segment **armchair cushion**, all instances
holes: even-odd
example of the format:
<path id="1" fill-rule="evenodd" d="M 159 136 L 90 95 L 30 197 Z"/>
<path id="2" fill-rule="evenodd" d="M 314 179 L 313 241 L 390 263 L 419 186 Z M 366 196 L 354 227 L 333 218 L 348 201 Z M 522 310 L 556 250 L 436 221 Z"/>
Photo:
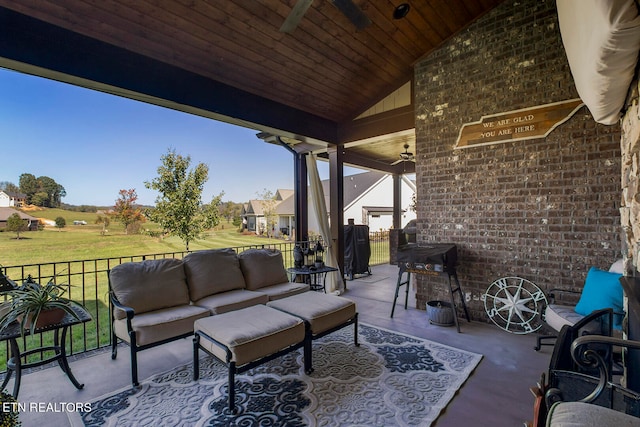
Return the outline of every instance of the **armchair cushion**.
<path id="1" fill-rule="evenodd" d="M 575 308 L 576 312 L 585 316 L 596 310 L 610 308 L 616 313 L 623 313 L 623 293 L 622 286 L 619 280 L 622 275 L 621 274 L 603 271 L 592 266 L 588 273 L 582 293 L 579 301 Z M 614 317 L 614 328 L 621 329 L 622 316 L 618 315 Z"/>
<path id="2" fill-rule="evenodd" d="M 110 284 L 113 292 L 120 303 L 131 308 L 138 314 L 181 305 L 186 305 L 190 303 L 185 274 L 182 261 L 171 258 L 166 259 L 148 260 L 140 262 L 131 262 L 118 265 L 112 268 L 110 272 Z M 125 318 L 124 313 L 120 310 L 114 310 L 114 316 L 118 319 Z"/>
<path id="3" fill-rule="evenodd" d="M 545 310 L 545 322 L 556 331 L 560 331 L 564 325 L 573 325 L 585 317 L 575 311 L 575 306 L 555 304 L 549 304 Z"/>
<path id="4" fill-rule="evenodd" d="M 596 427 L 609 426 L 624 427 L 639 426 L 640 419 L 624 413 L 611 409 L 593 404 L 578 402 L 559 402 L 551 406 L 547 419 L 546 427 Z"/>
<path id="5" fill-rule="evenodd" d="M 264 287 L 288 282 L 289 280 L 284 265 L 281 251 L 270 249 L 249 249 L 239 254 L 240 267 L 244 276 L 246 285 L 246 289 L 254 291 Z"/>

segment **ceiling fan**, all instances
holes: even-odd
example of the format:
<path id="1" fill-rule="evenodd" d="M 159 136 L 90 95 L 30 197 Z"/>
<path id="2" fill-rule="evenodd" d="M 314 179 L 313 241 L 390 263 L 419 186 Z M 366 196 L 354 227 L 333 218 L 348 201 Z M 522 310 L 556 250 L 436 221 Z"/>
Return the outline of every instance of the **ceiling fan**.
<path id="1" fill-rule="evenodd" d="M 361 8 L 354 3 L 353 0 L 328 0 L 355 25 L 358 30 L 362 30 L 371 24 L 370 20 L 364 13 Z M 298 0 L 280 28 L 279 32 L 288 33 L 292 33 L 295 29 L 311 5 L 314 0 Z"/>
<path id="2" fill-rule="evenodd" d="M 404 143 L 404 147 L 405 151 L 400 153 L 399 155 L 400 159 L 391 164 L 394 165 L 402 162 L 411 161 L 415 161 L 415 157 L 413 153 L 409 152 L 408 153 L 409 144 Z"/>

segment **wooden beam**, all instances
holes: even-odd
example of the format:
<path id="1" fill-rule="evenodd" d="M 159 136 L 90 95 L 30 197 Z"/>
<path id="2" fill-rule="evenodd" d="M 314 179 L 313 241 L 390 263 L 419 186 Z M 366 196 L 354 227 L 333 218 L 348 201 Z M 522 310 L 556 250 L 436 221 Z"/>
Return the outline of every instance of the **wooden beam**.
<path id="1" fill-rule="evenodd" d="M 360 119 L 340 124 L 338 131 L 338 142 L 341 144 L 378 137 L 381 135 L 391 134 L 404 131 L 415 128 L 415 120 L 414 105 L 409 105 Z"/>

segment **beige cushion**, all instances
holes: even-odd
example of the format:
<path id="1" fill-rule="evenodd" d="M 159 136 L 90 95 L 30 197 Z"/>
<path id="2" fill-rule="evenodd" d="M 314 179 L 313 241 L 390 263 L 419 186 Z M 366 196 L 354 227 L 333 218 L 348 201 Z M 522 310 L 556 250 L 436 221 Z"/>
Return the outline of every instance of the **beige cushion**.
<path id="1" fill-rule="evenodd" d="M 149 260 L 121 264 L 112 268 L 110 272 L 110 280 L 111 288 L 117 298 L 121 303 L 134 309 L 136 315 L 165 308 L 189 304 L 189 297 L 185 274 L 182 261 L 175 259 L 169 258 L 167 259 Z M 114 310 L 114 316 L 118 319 L 125 317 L 123 312 L 119 310 Z"/>
<path id="2" fill-rule="evenodd" d="M 624 427 L 640 426 L 640 419 L 608 408 L 592 404 L 577 402 L 559 402 L 552 406 L 547 417 L 546 427 L 603 427 L 607 426 Z"/>
<path id="3" fill-rule="evenodd" d="M 304 340 L 305 331 L 303 321 L 298 318 L 262 305 L 251 307 L 197 320 L 195 324 L 195 331 L 200 331 L 228 347 L 231 352 L 233 361 L 239 366 L 272 354 Z M 201 336 L 199 345 L 221 360 L 226 362 L 226 351 L 205 337 Z"/>
<path id="4" fill-rule="evenodd" d="M 191 300 L 196 301 L 210 295 L 236 289 L 241 289 L 245 287 L 244 279 L 236 252 L 232 249 L 226 247 L 225 249 L 207 250 L 199 251 L 191 253 L 185 256 L 183 260 Z"/>
<path id="5" fill-rule="evenodd" d="M 345 298 L 333 295 L 314 292 L 307 292 L 286 298 L 269 302 L 266 306 L 274 308 L 301 318 L 308 322 L 314 335 L 323 332 L 347 322 L 356 315 L 356 308 L 355 303 Z"/>
<path id="6" fill-rule="evenodd" d="M 205 308 L 187 305 L 176 307 L 168 308 L 136 315 L 132 320 L 132 327 L 136 335 L 136 342 L 137 346 L 141 346 L 172 338 L 184 334 L 192 333 L 194 324 L 197 319 L 210 316 L 209 311 Z M 125 319 L 114 320 L 114 333 L 121 339 L 127 342 L 130 342 Z"/>
<path id="7" fill-rule="evenodd" d="M 282 254 L 280 251 L 272 249 L 250 249 L 239 254 L 240 267 L 244 276 L 245 283 L 248 290 L 257 290 L 266 286 L 289 282 L 288 277 L 284 267 Z"/>
<path id="8" fill-rule="evenodd" d="M 260 304 L 266 304 L 269 299 L 268 295 L 264 293 L 245 290 L 243 289 L 238 289 L 209 296 L 194 302 L 195 305 L 206 308 L 212 314 L 220 314 Z"/>
<path id="9" fill-rule="evenodd" d="M 545 322 L 556 331 L 560 331 L 564 325 L 572 326 L 584 317 L 582 315 L 575 312 L 575 306 L 570 306 L 555 304 L 549 304 L 545 310 Z"/>
<path id="10" fill-rule="evenodd" d="M 288 282 L 260 288 L 258 292 L 268 295 L 269 300 L 275 300 L 291 296 L 305 292 L 310 291 L 310 285 L 303 283 L 299 283 Z"/>

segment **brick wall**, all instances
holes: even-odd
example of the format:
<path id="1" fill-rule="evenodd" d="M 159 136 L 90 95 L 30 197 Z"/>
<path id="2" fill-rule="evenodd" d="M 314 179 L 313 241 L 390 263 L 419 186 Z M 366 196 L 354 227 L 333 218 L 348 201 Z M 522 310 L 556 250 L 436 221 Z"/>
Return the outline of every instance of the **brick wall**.
<path id="1" fill-rule="evenodd" d="M 606 268 L 621 255 L 620 198 L 620 126 L 597 125 L 585 107 L 545 138 L 458 149 L 454 148 L 461 126 L 479 120 L 482 116 L 578 98 L 561 43 L 554 0 L 508 0 L 415 66 L 418 242 L 452 242 L 457 244 L 460 263 L 458 273 L 463 289 L 472 298 L 468 303 L 473 319 L 487 319 L 480 296 L 496 278 L 513 275 L 531 280 L 546 291 L 552 288 L 580 289 L 590 266 Z M 427 300 L 446 298 L 444 279 L 421 278 L 417 280 L 418 308 L 424 308 Z"/>

